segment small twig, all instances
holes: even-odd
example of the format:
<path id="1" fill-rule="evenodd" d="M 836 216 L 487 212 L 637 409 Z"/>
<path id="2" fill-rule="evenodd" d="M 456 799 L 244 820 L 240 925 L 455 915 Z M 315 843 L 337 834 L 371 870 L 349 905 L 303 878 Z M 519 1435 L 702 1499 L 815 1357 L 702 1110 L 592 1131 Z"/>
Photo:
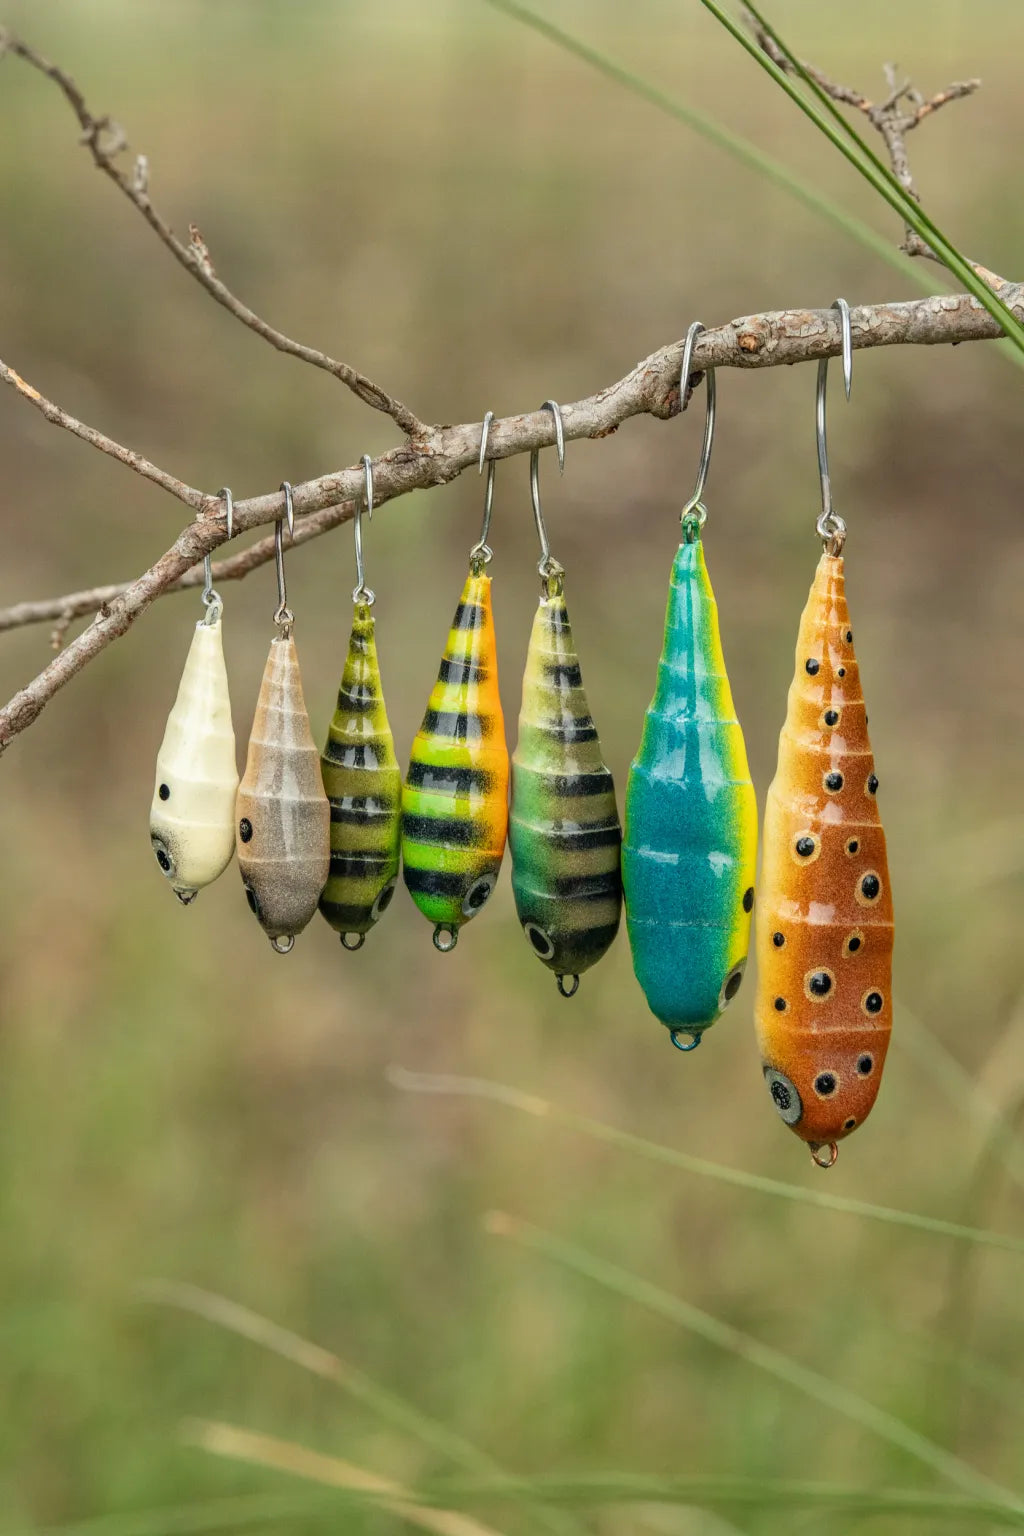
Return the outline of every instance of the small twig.
<path id="1" fill-rule="evenodd" d="M 276 329 L 236 297 L 215 273 L 206 245 L 193 227 L 189 245 L 182 242 L 152 204 L 148 192 L 150 168 L 145 156 L 137 156 L 130 175 L 121 170 L 115 160 L 128 147 L 124 131 L 110 117 L 94 117 L 72 76 L 7 31 L 0 28 L 0 57 L 7 53 L 23 60 L 55 83 L 74 112 L 82 130 L 80 142 L 87 147 L 97 168 L 107 175 L 142 216 L 183 267 L 231 314 L 277 349 L 327 372 L 342 382 L 366 404 L 389 415 L 409 438 L 418 439 L 426 427 L 411 410 L 353 367 L 317 349 L 298 342 Z"/>

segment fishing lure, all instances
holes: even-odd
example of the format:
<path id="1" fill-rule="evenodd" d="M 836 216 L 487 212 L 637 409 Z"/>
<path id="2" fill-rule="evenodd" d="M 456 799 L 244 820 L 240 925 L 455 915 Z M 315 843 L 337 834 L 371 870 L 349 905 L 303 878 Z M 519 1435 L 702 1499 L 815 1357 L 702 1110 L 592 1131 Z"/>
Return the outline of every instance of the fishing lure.
<path id="1" fill-rule="evenodd" d="M 606 954 L 618 931 L 621 910 L 620 829 L 612 777 L 605 763 L 583 685 L 565 603 L 563 567 L 551 556 L 539 496 L 539 450 L 532 452 L 530 468 L 531 497 L 540 544 L 541 597 L 532 628 L 524 677 L 518 743 L 511 761 L 511 799 L 509 830 L 513 890 L 520 923 L 537 957 L 556 974 L 559 991 L 569 997 L 577 991 L 580 974 Z M 560 471 L 564 463 L 564 430 L 559 406 L 551 400 L 544 404 L 554 415 Z"/>
<path id="2" fill-rule="evenodd" d="M 362 507 L 357 503 L 354 520 L 357 584 L 353 594 L 353 623 L 335 711 L 321 758 L 322 781 L 330 804 L 330 875 L 320 897 L 320 911 L 347 949 L 355 951 L 392 901 L 397 882 L 401 837 L 401 776 L 382 693 L 372 612 L 375 595 L 365 584 L 361 532 Z M 372 464 L 368 455 L 363 455 L 367 520 L 372 518 L 373 502 Z"/>
<path id="3" fill-rule="evenodd" d="M 891 1032 L 891 976 L 893 920 L 885 840 L 875 797 L 878 786 L 845 593 L 843 549 L 847 527 L 832 507 L 825 429 L 826 358 L 819 363 L 816 416 L 823 508 L 815 526 L 825 545 L 800 622 L 794 675 L 780 741 L 777 772 L 767 794 L 757 941 L 759 979 L 755 1018 L 766 1083 L 781 1119 L 807 1144 L 817 1165 L 830 1168 L 838 1154 L 838 1142 L 863 1123 L 875 1101 Z M 849 397 L 852 345 L 848 306 L 840 299 L 846 392 Z"/>
<path id="4" fill-rule="evenodd" d="M 493 554 L 486 542 L 493 499 L 494 461 L 488 464 L 483 531 L 470 553 L 470 567 L 423 723 L 415 738 L 402 795 L 402 840 L 403 878 L 417 906 L 434 925 L 433 943 L 443 953 L 455 948 L 460 927 L 479 913 L 496 885 L 507 834 L 509 761 L 499 691 L 489 577 L 483 571 Z M 480 458 L 482 473 L 492 412 L 485 419 Z"/>
<path id="5" fill-rule="evenodd" d="M 206 616 L 197 623 L 175 701 L 157 757 L 155 786 L 150 812 L 150 837 L 156 860 L 182 905 L 191 903 L 201 888 L 211 883 L 226 869 L 234 851 L 234 804 L 238 783 L 234 738 L 222 635 L 223 602 L 212 584 L 210 556 L 204 559 L 205 582 L 202 595 Z M 233 506 L 230 490 L 224 488 L 229 539 L 233 531 Z"/>
<path id="6" fill-rule="evenodd" d="M 757 813 L 742 731 L 737 721 L 722 650 L 716 604 L 706 569 L 700 533 L 707 514 L 701 500 L 710 460 L 715 418 L 715 370 L 707 368 L 707 415 L 697 488 L 682 514 L 683 538 L 673 564 L 663 646 L 655 694 L 646 714 L 640 749 L 630 768 L 626 792 L 623 873 L 627 925 L 635 971 L 653 1014 L 669 1028 L 672 1043 L 684 1050 L 694 1049 L 739 991 L 747 961 L 757 845 Z M 683 399 L 688 386 L 693 343 L 702 326 L 696 321 L 687 335 L 680 387 Z"/>
<path id="7" fill-rule="evenodd" d="M 276 524 L 276 555 L 279 601 L 275 619 L 279 634 L 272 640 L 258 698 L 245 769 L 236 800 L 236 833 L 238 860 L 249 905 L 278 953 L 290 952 L 296 936 L 312 918 L 330 870 L 330 809 L 321 778 L 319 755 L 312 736 L 304 700 L 298 658 L 292 634 L 294 617 L 287 605 L 282 546 L 282 518 Z M 292 487 L 283 483 L 289 532 L 293 529 Z"/>

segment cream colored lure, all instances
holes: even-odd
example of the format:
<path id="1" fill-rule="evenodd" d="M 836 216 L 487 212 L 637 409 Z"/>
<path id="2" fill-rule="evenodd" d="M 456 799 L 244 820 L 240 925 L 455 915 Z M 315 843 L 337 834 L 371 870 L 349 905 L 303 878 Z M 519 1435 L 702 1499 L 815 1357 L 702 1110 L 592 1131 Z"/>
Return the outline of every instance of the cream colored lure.
<path id="1" fill-rule="evenodd" d="M 330 871 L 330 810 L 321 775 L 319 751 L 313 739 L 304 700 L 298 658 L 291 634 L 278 636 L 271 642 L 250 737 L 246 767 L 237 795 L 235 828 L 238 858 L 249 905 L 274 946 L 285 953 L 315 912 Z"/>
<path id="2" fill-rule="evenodd" d="M 177 694 L 157 758 L 156 780 L 150 814 L 150 835 L 157 862 L 183 905 L 191 902 L 199 890 L 216 879 L 229 864 L 234 847 L 233 816 L 238 779 L 227 675 L 223 651 L 220 613 L 197 624 Z"/>

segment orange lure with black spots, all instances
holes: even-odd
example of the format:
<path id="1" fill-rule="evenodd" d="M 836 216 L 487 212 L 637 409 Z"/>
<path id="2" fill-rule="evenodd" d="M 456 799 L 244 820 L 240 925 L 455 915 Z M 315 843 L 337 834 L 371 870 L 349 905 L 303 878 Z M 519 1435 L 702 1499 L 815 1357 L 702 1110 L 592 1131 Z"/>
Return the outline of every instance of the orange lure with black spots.
<path id="1" fill-rule="evenodd" d="M 786 720 L 781 733 L 777 772 L 767 794 L 763 836 L 763 862 L 757 909 L 758 988 L 755 1009 L 765 1079 L 777 1111 L 823 1167 L 835 1162 L 837 1143 L 863 1122 L 875 1102 L 891 1032 L 893 920 L 885 841 L 876 800 L 878 786 L 845 595 L 843 558 L 825 553 L 820 560 L 801 621 Z"/>

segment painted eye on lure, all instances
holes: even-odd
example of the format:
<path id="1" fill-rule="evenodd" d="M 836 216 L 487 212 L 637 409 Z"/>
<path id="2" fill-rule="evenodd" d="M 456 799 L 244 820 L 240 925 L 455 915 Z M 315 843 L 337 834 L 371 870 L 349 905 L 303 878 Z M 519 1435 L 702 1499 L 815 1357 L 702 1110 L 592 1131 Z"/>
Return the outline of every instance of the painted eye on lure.
<path id="1" fill-rule="evenodd" d="M 225 871 L 234 851 L 234 805 L 238 782 L 234 739 L 222 634 L 223 603 L 212 585 L 208 556 L 203 597 L 207 615 L 196 626 L 174 705 L 169 716 L 157 758 L 155 787 L 150 812 L 150 838 L 156 861 L 183 906 L 191 903 L 199 891 Z"/>
<path id="2" fill-rule="evenodd" d="M 708 369 L 705 437 L 697 487 L 683 514 L 684 536 L 673 565 L 657 687 L 646 715 L 640 749 L 631 766 L 626 793 L 622 869 L 627 925 L 635 971 L 652 1012 L 669 1029 L 672 1042 L 684 1051 L 694 1048 L 739 992 L 748 951 L 757 847 L 757 811 L 742 731 L 736 717 L 721 645 L 716 604 L 704 560 L 701 530 L 706 514 L 701 500 L 710 457 L 715 415 L 715 371 Z M 685 399 L 694 338 L 702 328 L 696 321 L 689 331 L 680 386 Z"/>
<path id="3" fill-rule="evenodd" d="M 288 952 L 317 909 L 319 898 L 330 872 L 330 809 L 321 776 L 319 754 L 312 736 L 304 700 L 298 658 L 292 634 L 293 617 L 287 606 L 283 567 L 281 519 L 276 526 L 280 602 L 274 619 L 280 633 L 271 641 L 250 737 L 247 761 L 236 802 L 237 855 L 249 906 L 279 954 Z M 289 528 L 292 522 L 290 486 L 286 488 Z"/>
<path id="4" fill-rule="evenodd" d="M 496 883 L 507 835 L 509 762 L 499 691 L 489 577 L 483 571 L 492 554 L 486 543 L 493 492 L 493 460 L 488 471 L 484 530 L 470 557 L 470 567 L 422 725 L 413 742 L 410 764 L 402 791 L 402 852 L 404 881 L 417 906 L 434 927 L 434 945 L 443 953 L 455 948 L 460 928 L 484 908 Z"/>
<path id="5" fill-rule="evenodd" d="M 321 759 L 322 782 L 330 804 L 330 873 L 319 900 L 319 910 L 349 951 L 361 948 L 367 934 L 391 904 L 397 882 L 401 837 L 401 775 L 382 693 L 372 612 L 374 593 L 365 585 L 362 549 L 362 507 L 357 505 L 353 521 L 357 572 L 352 630 L 336 706 Z M 371 460 L 364 454 L 366 519 L 372 518 L 373 488 Z"/>
<path id="6" fill-rule="evenodd" d="M 590 714 L 564 599 L 562 567 L 550 557 L 539 497 L 537 451 L 531 456 L 531 487 L 534 513 L 541 544 L 542 593 L 532 628 L 523 683 L 518 742 L 512 758 L 509 833 L 514 898 L 522 930 L 537 957 L 555 973 L 563 996 L 575 994 L 580 974 L 600 960 L 616 937 L 621 913 L 620 829 L 612 777 L 602 758 L 597 731 Z M 560 412 L 555 402 L 544 402 L 555 416 L 558 445 L 564 442 Z"/>
<path id="7" fill-rule="evenodd" d="M 819 452 L 823 475 L 823 510 L 816 527 L 825 545 L 800 623 L 793 678 L 779 746 L 778 769 L 767 795 L 757 937 L 759 981 L 755 1012 L 766 1081 L 780 1115 L 824 1168 L 835 1162 L 838 1142 L 862 1124 L 875 1102 L 891 1031 L 891 973 L 893 922 L 885 841 L 875 796 L 878 787 L 845 593 L 843 550 L 846 526 L 831 509 L 824 428 L 825 362 L 819 372 Z M 799 857 L 801 839 L 814 840 L 814 858 Z M 842 308 L 844 343 L 849 344 L 848 311 Z M 787 1084 L 791 1099 L 784 1105 L 778 1083 Z M 841 733 L 828 721 L 831 715 L 843 721 Z"/>

